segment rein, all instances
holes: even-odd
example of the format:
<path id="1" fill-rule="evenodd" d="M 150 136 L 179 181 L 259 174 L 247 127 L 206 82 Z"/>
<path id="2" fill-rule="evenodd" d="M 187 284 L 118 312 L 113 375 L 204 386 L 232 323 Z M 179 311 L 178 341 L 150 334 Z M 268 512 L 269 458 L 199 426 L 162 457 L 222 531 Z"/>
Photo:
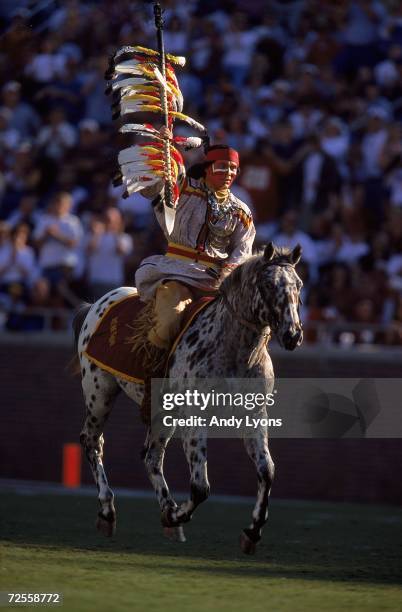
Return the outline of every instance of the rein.
<path id="1" fill-rule="evenodd" d="M 235 311 L 229 301 L 226 294 L 221 291 L 220 294 L 223 299 L 223 303 L 231 315 L 245 327 L 258 334 L 258 340 L 252 351 L 248 360 L 248 366 L 250 370 L 255 365 L 261 362 L 265 353 L 265 348 L 271 337 L 270 328 L 268 325 L 260 329 L 253 323 L 239 316 Z"/>

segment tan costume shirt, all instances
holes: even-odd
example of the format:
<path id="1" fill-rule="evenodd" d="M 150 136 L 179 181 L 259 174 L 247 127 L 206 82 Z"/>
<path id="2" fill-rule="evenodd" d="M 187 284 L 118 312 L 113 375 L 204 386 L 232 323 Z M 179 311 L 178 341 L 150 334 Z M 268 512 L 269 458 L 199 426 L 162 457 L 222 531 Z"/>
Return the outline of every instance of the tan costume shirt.
<path id="1" fill-rule="evenodd" d="M 195 249 L 217 260 L 224 265 L 237 265 L 251 254 L 255 235 L 255 230 L 250 211 L 247 205 L 230 193 L 225 201 L 218 204 L 212 192 L 208 190 L 204 182 L 186 178 L 182 187 L 176 211 L 175 223 L 172 235 L 168 235 L 165 224 L 163 205 L 161 197 L 154 210 L 160 225 L 169 243 L 179 246 Z M 218 269 L 212 264 L 182 259 L 180 256 L 156 255 L 144 259 L 136 273 L 135 279 L 137 288 L 143 301 L 152 299 L 159 284 L 167 280 L 176 280 L 209 292 L 216 290 L 216 275 L 209 268 Z"/>

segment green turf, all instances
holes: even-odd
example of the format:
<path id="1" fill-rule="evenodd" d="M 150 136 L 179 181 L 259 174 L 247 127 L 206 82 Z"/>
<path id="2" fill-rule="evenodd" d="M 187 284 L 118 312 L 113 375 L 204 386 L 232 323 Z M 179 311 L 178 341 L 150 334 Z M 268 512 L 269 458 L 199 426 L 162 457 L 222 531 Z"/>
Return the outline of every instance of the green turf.
<path id="1" fill-rule="evenodd" d="M 60 591 L 64 594 L 63 612 L 176 611 L 275 612 L 402 611 L 402 512 L 399 508 L 343 504 L 274 502 L 259 550 L 255 557 L 245 557 L 237 547 L 240 528 L 249 524 L 250 506 L 208 502 L 199 509 L 191 524 L 186 526 L 187 544 L 171 543 L 162 537 L 156 502 L 145 500 L 117 499 L 118 529 L 115 539 L 103 539 L 93 528 L 98 505 L 95 498 L 1 494 L 0 498 L 1 524 L 0 590 L 15 590 L 27 592 Z"/>

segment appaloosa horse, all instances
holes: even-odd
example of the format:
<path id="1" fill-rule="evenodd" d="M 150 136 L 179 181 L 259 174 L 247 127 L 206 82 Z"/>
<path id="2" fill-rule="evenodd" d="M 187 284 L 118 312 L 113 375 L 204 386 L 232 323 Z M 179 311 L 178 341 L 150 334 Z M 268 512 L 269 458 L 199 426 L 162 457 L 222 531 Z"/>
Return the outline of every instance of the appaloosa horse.
<path id="1" fill-rule="evenodd" d="M 276 248 L 271 242 L 260 255 L 254 255 L 238 267 L 223 281 L 217 298 L 201 312 L 181 338 L 169 367 L 169 377 L 174 379 L 189 378 L 259 378 L 273 382 L 274 376 L 272 364 L 267 348 L 267 340 L 271 331 L 276 334 L 279 344 L 288 350 L 294 350 L 302 341 L 302 328 L 299 316 L 299 296 L 302 283 L 295 270 L 301 254 L 299 245 L 292 251 Z M 102 462 L 104 424 L 121 389 L 132 399 L 141 404 L 144 386 L 125 381 L 99 368 L 84 355 L 89 339 L 105 309 L 116 301 L 136 291 L 132 288 L 124 287 L 110 292 L 91 306 L 85 304 L 77 314 L 73 324 L 77 342 L 81 368 L 83 390 L 87 408 L 85 421 L 80 438 L 90 464 L 99 493 L 100 510 L 96 527 L 106 535 L 112 535 L 116 522 L 113 491 L 109 487 Z M 189 500 L 177 505 L 170 493 L 163 472 L 163 461 L 166 447 L 174 431 L 174 427 L 163 436 L 151 427 L 148 431 L 144 449 L 144 457 L 147 473 L 155 490 L 162 514 L 162 524 L 179 539 L 184 540 L 182 525 L 190 519 L 196 507 L 209 496 L 209 485 L 207 475 L 206 434 L 199 430 L 183 429 L 182 442 L 190 470 L 191 495 Z M 242 531 L 240 541 L 242 550 L 249 554 L 254 552 L 268 515 L 268 499 L 274 474 L 274 464 L 269 453 L 267 427 L 260 426 L 252 437 L 244 437 L 246 451 L 254 463 L 258 480 L 258 492 L 250 526 Z"/>

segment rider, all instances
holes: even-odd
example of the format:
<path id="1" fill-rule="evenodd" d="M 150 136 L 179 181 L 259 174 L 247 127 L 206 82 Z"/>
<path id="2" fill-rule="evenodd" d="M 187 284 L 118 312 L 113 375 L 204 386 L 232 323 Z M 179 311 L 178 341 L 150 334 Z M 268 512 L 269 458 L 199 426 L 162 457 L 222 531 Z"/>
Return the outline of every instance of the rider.
<path id="1" fill-rule="evenodd" d="M 154 316 L 155 323 L 148 336 L 148 340 L 159 349 L 168 349 L 179 332 L 184 309 L 192 300 L 204 295 L 210 295 L 216 292 L 222 279 L 245 258 L 251 254 L 255 231 L 251 213 L 247 205 L 231 193 L 230 188 L 239 172 L 239 156 L 237 151 L 225 145 L 216 145 L 207 148 L 205 161 L 190 168 L 186 177 L 182 177 L 173 231 L 170 237 L 167 231 L 164 216 L 164 191 L 162 183 L 141 191 L 142 195 L 152 200 L 157 219 L 168 241 L 168 247 L 165 255 L 154 255 L 143 260 L 136 273 L 136 285 L 142 300 L 146 302 L 155 298 Z M 172 134 L 168 128 L 162 126 L 160 133 L 165 137 L 171 138 Z"/>

